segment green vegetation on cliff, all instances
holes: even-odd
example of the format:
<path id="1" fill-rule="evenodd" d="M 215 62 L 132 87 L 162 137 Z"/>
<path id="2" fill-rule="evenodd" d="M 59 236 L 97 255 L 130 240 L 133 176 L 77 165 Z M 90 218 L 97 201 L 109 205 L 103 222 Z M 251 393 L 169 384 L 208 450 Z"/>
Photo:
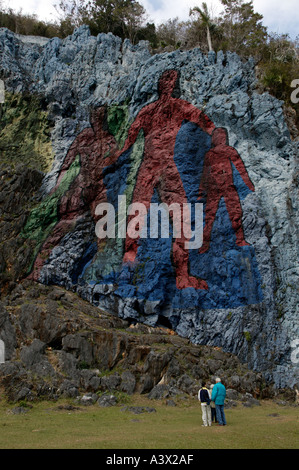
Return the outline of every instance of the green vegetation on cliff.
<path id="1" fill-rule="evenodd" d="M 32 263 L 43 242 L 52 231 L 59 219 L 59 202 L 62 197 L 67 191 L 72 183 L 78 175 L 80 171 L 80 162 L 78 155 L 64 176 L 58 188 L 51 194 L 46 197 L 31 211 L 21 235 L 22 236 L 31 240 L 35 240 L 37 244 L 32 257 Z M 29 269 L 31 269 L 31 265 Z"/>
<path id="2" fill-rule="evenodd" d="M 1 106 L 0 111 L 1 115 L 0 126 L 0 162 L 15 166 L 21 163 L 30 168 L 41 171 L 45 173 L 50 170 L 54 157 L 51 144 L 50 135 L 50 124 L 47 113 L 43 110 L 41 100 L 38 96 L 22 94 L 13 94 L 6 92 L 5 97 L 5 101 Z"/>

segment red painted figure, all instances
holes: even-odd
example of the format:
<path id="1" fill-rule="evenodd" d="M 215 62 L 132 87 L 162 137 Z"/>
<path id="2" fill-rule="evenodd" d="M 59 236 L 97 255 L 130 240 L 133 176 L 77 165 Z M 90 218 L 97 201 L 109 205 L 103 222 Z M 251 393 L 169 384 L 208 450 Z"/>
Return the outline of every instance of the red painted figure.
<path id="1" fill-rule="evenodd" d="M 69 149 L 61 168 L 57 183 L 50 193 L 53 194 L 60 184 L 63 177 L 78 155 L 80 159 L 80 172 L 69 189 L 62 197 L 59 203 L 58 216 L 59 219 L 48 238 L 43 244 L 35 261 L 34 266 L 29 278 L 37 281 L 39 277 L 40 271 L 53 248 L 58 245 L 63 237 L 74 227 L 75 223 L 89 211 L 96 222 L 95 209 L 98 204 L 102 202 L 106 202 L 106 189 L 104 185 L 102 171 L 107 165 L 105 157 L 116 150 L 117 146 L 114 137 L 108 133 L 104 124 L 106 120 L 106 107 L 100 107 L 91 112 L 91 127 L 85 129 L 78 135 Z"/>
<path id="2" fill-rule="evenodd" d="M 161 199 L 165 204 L 179 203 L 181 208 L 188 202 L 179 172 L 174 161 L 174 153 L 176 138 L 184 119 L 197 124 L 206 133 L 211 134 L 215 126 L 207 116 L 200 110 L 186 101 L 172 96 L 178 77 L 177 71 L 169 70 L 162 74 L 158 84 L 159 99 L 143 108 L 131 126 L 126 140 L 123 149 L 117 153 L 117 156 L 129 149 L 135 142 L 141 129 L 144 135 L 144 157 L 139 170 L 133 195 L 133 203 L 143 203 L 148 211 L 155 188 L 157 189 Z M 176 271 L 176 285 L 179 290 L 189 287 L 199 289 L 208 289 L 206 282 L 189 274 L 189 255 L 185 245 L 186 239 L 183 235 L 173 241 L 173 258 Z M 132 239 L 126 236 L 124 262 L 134 262 L 137 254 L 138 239 Z M 133 216 L 129 217 L 129 221 Z"/>
<path id="3" fill-rule="evenodd" d="M 221 197 L 223 197 L 236 237 L 236 244 L 239 246 L 244 246 L 249 244 L 245 241 L 242 225 L 242 210 L 238 193 L 234 185 L 233 179 L 232 162 L 240 174 L 244 182 L 252 192 L 254 187 L 249 177 L 243 162 L 237 151 L 232 147 L 228 145 L 228 136 L 225 128 L 217 128 L 213 131 L 212 138 L 212 147 L 205 156 L 204 165 L 201 183 L 199 188 L 200 200 L 205 192 L 207 196 L 205 215 L 205 223 L 203 235 L 203 245 L 199 250 L 200 254 L 206 252 L 209 248 L 212 229 Z"/>

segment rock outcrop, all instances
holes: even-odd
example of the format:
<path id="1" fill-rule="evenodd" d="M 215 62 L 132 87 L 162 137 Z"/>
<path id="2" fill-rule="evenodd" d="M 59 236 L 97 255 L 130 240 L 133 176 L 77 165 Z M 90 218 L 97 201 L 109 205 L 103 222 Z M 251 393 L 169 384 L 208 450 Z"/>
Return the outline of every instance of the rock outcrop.
<path id="1" fill-rule="evenodd" d="M 59 287 L 38 285 L 29 281 L 25 281 L 14 288 L 0 304 L 0 320 L 1 334 L 6 346 L 6 362 L 0 365 L 0 384 L 3 394 L 11 401 L 46 399 L 56 399 L 60 397 L 78 398 L 84 402 L 87 393 L 99 398 L 96 394 L 121 392 L 130 395 L 134 393 L 148 394 L 149 398 L 158 399 L 172 398 L 176 400 L 197 396 L 199 386 L 203 380 L 215 381 L 215 376 L 221 375 L 228 388 L 232 388 L 241 395 L 248 393 L 257 398 L 273 397 L 275 393 L 273 387 L 267 385 L 262 374 L 252 372 L 233 355 L 213 347 L 193 345 L 186 339 L 180 337 L 172 330 L 165 328 L 155 328 L 121 319 L 111 315 L 83 300 L 76 294 Z"/>
<path id="2" fill-rule="evenodd" d="M 283 114 L 282 103 L 266 93 L 257 93 L 253 61 L 243 62 L 236 54 L 210 53 L 206 56 L 198 49 L 151 55 L 144 41 L 135 46 L 110 34 L 91 37 L 88 27 L 80 27 L 68 38 L 30 43 L 3 28 L 0 32 L 1 76 L 8 94 L 39 97 L 41 140 L 32 134 L 31 142 L 37 143 L 46 163 L 49 159 L 49 149 L 44 138 L 51 131 L 51 141 L 54 158 L 51 171 L 45 174 L 38 195 L 22 223 L 19 237 L 30 251 L 26 256 L 27 273 L 21 267 L 20 274 L 44 284 L 62 286 L 98 307 L 119 316 L 121 321 L 168 327 L 193 343 L 223 348 L 225 352 L 235 354 L 252 369 L 261 372 L 278 387 L 293 387 L 299 378 L 296 348 L 299 344 L 298 309 L 298 164 L 297 142 L 292 142 Z M 100 217 L 95 208 L 102 202 L 114 206 L 116 217 L 133 202 L 191 204 L 192 210 L 200 200 L 203 204 L 204 229 L 202 249 L 186 249 L 183 238 L 142 238 L 131 241 L 117 231 L 118 237 L 99 240 L 95 230 Z M 14 281 L 20 278 L 7 262 L 9 254 L 1 262 Z M 63 348 L 81 348 L 78 339 L 70 338 Z M 37 354 L 43 354 L 43 345 L 36 343 Z M 199 216 L 191 212 L 193 225 Z M 31 351 L 22 358 L 30 362 Z M 12 156 L 4 149 L 6 162 Z M 120 206 L 121 197 L 125 197 L 126 206 Z M 32 319 L 40 314 L 31 311 Z M 45 112 L 50 122 L 45 125 Z M 119 217 L 117 229 L 123 224 Z"/>

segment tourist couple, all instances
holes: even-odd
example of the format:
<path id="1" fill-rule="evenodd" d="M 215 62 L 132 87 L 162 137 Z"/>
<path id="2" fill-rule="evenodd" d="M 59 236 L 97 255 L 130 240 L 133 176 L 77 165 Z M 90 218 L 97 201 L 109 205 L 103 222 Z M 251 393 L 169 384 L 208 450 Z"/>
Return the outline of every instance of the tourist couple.
<path id="1" fill-rule="evenodd" d="M 216 378 L 216 385 L 211 385 L 210 389 L 207 388 L 205 382 L 202 383 L 202 387 L 198 393 L 198 399 L 201 403 L 203 426 L 210 426 L 214 420 L 221 426 L 226 425 L 226 422 L 224 410 L 224 402 L 226 395 L 226 388 L 221 382 L 221 378 Z"/>

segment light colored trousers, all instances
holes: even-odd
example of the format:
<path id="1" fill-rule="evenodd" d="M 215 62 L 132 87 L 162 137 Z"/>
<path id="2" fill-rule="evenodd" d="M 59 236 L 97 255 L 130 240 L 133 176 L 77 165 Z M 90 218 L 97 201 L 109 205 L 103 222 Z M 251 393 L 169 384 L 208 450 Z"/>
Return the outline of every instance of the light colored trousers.
<path id="1" fill-rule="evenodd" d="M 204 426 L 211 426 L 211 407 L 205 403 L 201 403 L 202 417 L 203 422 Z"/>

